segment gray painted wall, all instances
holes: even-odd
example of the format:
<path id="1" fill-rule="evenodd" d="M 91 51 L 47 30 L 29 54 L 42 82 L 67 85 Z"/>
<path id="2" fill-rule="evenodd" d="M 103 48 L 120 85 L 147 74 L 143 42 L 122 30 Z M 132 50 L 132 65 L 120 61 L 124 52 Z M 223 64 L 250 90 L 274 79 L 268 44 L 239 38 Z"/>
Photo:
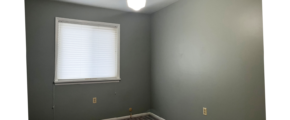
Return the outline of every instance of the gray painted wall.
<path id="1" fill-rule="evenodd" d="M 152 100 L 152 108 L 154 112 L 168 120 L 265 120 L 264 72 L 263 61 L 262 9 L 261 0 L 182 0 L 156 13 L 152 17 Z M 202 107 L 208 107 L 208 116 L 203 116 Z"/>
<path id="2" fill-rule="evenodd" d="M 30 120 L 53 120 L 53 112 L 52 108 L 53 102 L 53 88 L 55 56 L 54 57 L 55 45 L 55 17 L 60 17 L 76 19 L 116 23 L 121 24 L 121 77 L 122 81 L 119 83 L 80 85 L 55 86 L 55 120 L 99 120 L 105 118 L 128 115 L 129 106 L 133 108 L 134 113 L 139 113 L 146 112 L 150 107 L 150 51 L 150 16 L 145 14 L 137 14 L 99 8 L 77 5 L 66 3 L 52 1 L 38 0 L 25 0 L 26 16 L 27 48 L 28 83 L 29 115 Z M 92 104 L 92 97 L 98 97 L 98 104 Z M 117 91 L 117 95 L 113 94 Z"/>

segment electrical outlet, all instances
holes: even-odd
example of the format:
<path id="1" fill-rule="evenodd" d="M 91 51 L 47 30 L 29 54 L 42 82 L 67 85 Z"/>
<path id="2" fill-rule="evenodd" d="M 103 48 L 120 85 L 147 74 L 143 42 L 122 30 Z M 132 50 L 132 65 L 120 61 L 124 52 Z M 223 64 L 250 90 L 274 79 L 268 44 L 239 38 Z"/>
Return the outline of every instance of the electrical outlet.
<path id="1" fill-rule="evenodd" d="M 129 108 L 129 112 L 132 112 L 132 108 Z"/>
<path id="2" fill-rule="evenodd" d="M 203 107 L 203 115 L 207 115 L 207 108 Z"/>
<path id="3" fill-rule="evenodd" d="M 93 103 L 97 103 L 97 98 L 95 96 L 93 99 Z"/>

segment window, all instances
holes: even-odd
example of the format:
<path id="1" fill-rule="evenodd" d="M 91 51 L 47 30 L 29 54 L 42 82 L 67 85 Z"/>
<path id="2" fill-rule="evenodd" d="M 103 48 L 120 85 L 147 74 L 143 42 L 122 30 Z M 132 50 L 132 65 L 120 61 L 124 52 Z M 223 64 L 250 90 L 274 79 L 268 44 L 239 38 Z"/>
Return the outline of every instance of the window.
<path id="1" fill-rule="evenodd" d="M 120 25 L 118 24 L 107 23 L 78 20 L 62 18 L 56 17 L 56 62 L 55 83 L 58 84 L 68 83 L 99 82 L 118 81 L 120 80 L 119 61 L 119 40 L 119 35 Z"/>

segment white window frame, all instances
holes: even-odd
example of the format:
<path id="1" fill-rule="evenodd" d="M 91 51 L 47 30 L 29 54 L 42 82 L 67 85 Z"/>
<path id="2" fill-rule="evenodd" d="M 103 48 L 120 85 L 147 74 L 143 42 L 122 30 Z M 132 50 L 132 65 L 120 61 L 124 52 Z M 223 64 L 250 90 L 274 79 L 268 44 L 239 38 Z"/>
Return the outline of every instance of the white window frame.
<path id="1" fill-rule="evenodd" d="M 66 18 L 56 17 L 55 20 L 55 78 L 54 83 L 58 85 L 75 84 L 80 84 L 99 83 L 105 83 L 118 82 L 121 80 L 120 75 L 120 24 L 111 23 L 99 22 L 93 21 L 79 20 Z M 78 24 L 90 25 L 103 26 L 108 26 L 112 27 L 112 26 L 117 28 L 117 41 L 116 46 L 117 58 L 116 62 L 117 66 L 117 75 L 116 77 L 106 78 L 93 78 L 75 79 L 59 79 L 61 80 L 60 82 L 57 75 L 58 71 L 57 72 L 58 64 L 58 30 L 59 26 L 58 25 L 60 22 Z"/>

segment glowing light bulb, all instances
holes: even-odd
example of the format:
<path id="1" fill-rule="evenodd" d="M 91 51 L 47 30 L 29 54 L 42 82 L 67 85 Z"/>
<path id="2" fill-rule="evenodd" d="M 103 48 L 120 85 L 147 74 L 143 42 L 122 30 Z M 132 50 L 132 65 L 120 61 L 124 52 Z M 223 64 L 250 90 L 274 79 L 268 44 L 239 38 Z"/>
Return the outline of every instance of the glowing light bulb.
<path id="1" fill-rule="evenodd" d="M 138 11 L 143 8 L 144 8 L 146 4 L 146 0 L 127 0 L 127 3 L 129 7 L 136 11 Z"/>

